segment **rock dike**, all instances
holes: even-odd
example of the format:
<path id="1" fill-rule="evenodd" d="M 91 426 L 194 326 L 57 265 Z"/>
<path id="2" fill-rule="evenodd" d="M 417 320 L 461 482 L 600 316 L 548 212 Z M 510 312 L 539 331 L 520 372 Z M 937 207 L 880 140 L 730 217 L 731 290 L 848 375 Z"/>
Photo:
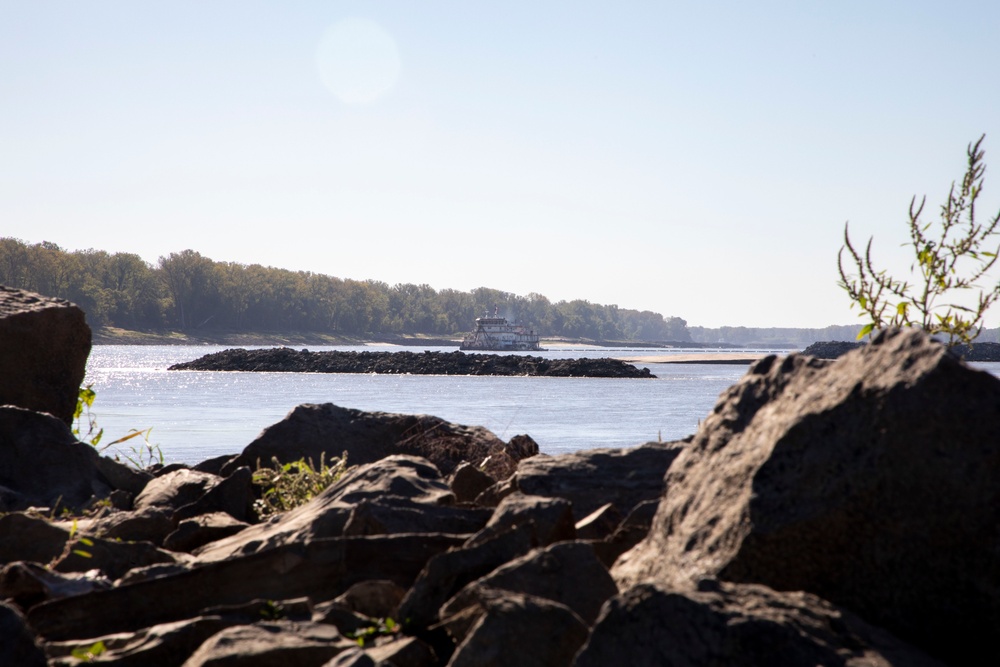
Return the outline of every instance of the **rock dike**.
<path id="1" fill-rule="evenodd" d="M 315 352 L 288 348 L 254 349 L 234 348 L 206 355 L 196 360 L 172 365 L 169 370 L 279 372 L 356 373 L 455 375 L 528 376 L 619 378 L 656 378 L 647 368 L 640 369 L 623 361 L 608 358 L 590 359 L 547 359 L 536 356 L 512 354 L 488 354 L 426 351 L 422 353 L 410 352 L 331 351 Z"/>
<path id="2" fill-rule="evenodd" d="M 485 429 L 454 424 L 429 416 L 366 412 L 329 404 L 298 406 L 239 453 L 199 463 L 137 470 L 101 456 L 74 436 L 60 416 L 14 403 L 0 409 L 0 666 L 124 665 L 361 667 L 686 665 L 909 666 L 999 664 L 1000 650 L 992 635 L 1000 623 L 1000 563 L 996 549 L 1000 512 L 1000 379 L 970 367 L 917 330 L 890 331 L 832 361 L 800 354 L 762 359 L 721 396 L 690 439 L 545 456 L 528 435 L 504 441 Z M 338 481 L 297 507 L 265 517 L 256 515 L 260 488 L 251 482 L 258 458 L 294 465 L 300 458 L 344 453 L 352 464 Z M 64 302 L 33 303 L 16 325 L 22 341 L 25 327 L 87 326 L 49 317 L 48 310 L 74 307 Z M 26 358 L 4 346 L 9 309 L 0 308 L 0 354 Z M 31 366 L 22 362 L 20 375 L 0 374 L 0 385 L 27 382 Z"/>

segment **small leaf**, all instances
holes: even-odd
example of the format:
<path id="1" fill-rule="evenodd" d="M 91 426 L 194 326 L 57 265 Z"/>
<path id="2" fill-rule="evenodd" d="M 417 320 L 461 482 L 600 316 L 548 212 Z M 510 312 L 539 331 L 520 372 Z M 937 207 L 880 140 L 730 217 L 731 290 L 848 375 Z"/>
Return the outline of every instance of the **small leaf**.
<path id="1" fill-rule="evenodd" d="M 72 553 L 84 558 L 88 558 L 88 559 L 93 557 L 92 554 L 86 551 L 82 550 L 74 550 L 70 553 Z"/>
<path id="2" fill-rule="evenodd" d="M 80 543 L 85 545 L 86 546 L 94 546 L 94 542 L 90 539 L 85 537 L 81 537 L 78 541 Z"/>
<path id="3" fill-rule="evenodd" d="M 874 329 L 874 324 L 870 323 L 863 327 L 857 336 L 857 340 L 861 339 L 865 336 L 871 333 Z"/>

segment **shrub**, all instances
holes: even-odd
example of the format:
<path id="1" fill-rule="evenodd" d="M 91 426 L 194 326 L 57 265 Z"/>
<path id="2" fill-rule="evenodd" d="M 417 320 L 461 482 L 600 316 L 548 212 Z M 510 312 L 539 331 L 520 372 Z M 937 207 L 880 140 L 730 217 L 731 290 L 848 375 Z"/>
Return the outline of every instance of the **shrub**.
<path id="1" fill-rule="evenodd" d="M 329 466 L 325 460 L 325 454 L 321 455 L 318 467 L 314 466 L 313 460 L 300 459 L 294 462 L 283 464 L 275 457 L 272 458 L 272 467 L 262 467 L 259 460 L 252 478 L 253 484 L 263 488 L 261 498 L 255 501 L 254 508 L 260 519 L 290 510 L 306 503 L 315 496 L 340 479 L 347 469 L 347 451 L 339 458 L 334 458 Z"/>
<path id="2" fill-rule="evenodd" d="M 920 220 L 927 198 L 917 204 L 915 195 L 910 202 L 908 227 L 914 260 L 910 271 L 918 273 L 912 282 L 895 279 L 884 270 L 877 270 L 872 260 L 870 238 L 862 256 L 852 243 L 845 223 L 844 244 L 838 254 L 839 284 L 861 311 L 860 316 L 869 320 L 857 335 L 859 339 L 885 327 L 919 326 L 932 335 L 946 336 L 949 344 L 970 343 L 979 333 L 986 311 L 1000 296 L 1000 283 L 989 289 L 980 286 L 997 260 L 1000 245 L 993 247 L 992 240 L 1000 223 L 1000 212 L 984 223 L 977 221 L 975 206 L 983 188 L 984 162 L 983 137 L 967 146 L 967 169 L 959 187 L 953 182 L 946 202 L 940 208 L 940 219 L 937 224 Z M 959 293 L 978 291 L 975 306 L 959 302 Z M 847 274 L 843 264 L 845 249 L 855 265 L 856 274 Z"/>

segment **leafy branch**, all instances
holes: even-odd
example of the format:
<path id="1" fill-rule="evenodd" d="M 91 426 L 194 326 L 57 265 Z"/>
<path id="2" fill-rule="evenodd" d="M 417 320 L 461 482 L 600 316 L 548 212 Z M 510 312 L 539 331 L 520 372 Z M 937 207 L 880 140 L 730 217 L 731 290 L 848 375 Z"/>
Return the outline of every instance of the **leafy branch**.
<path id="1" fill-rule="evenodd" d="M 997 261 L 1000 243 L 994 249 L 991 243 L 1000 222 L 1000 213 L 983 223 L 976 220 L 976 202 L 982 193 L 985 168 L 983 145 L 985 135 L 967 146 L 967 168 L 959 187 L 953 181 L 946 203 L 940 207 L 940 218 L 937 224 L 921 221 L 926 201 L 926 196 L 918 204 L 915 195 L 910 203 L 908 227 L 915 260 L 910 268 L 913 282 L 897 279 L 876 267 L 872 259 L 872 241 L 871 237 L 862 254 L 852 243 L 845 223 L 844 244 L 838 254 L 839 284 L 861 311 L 859 316 L 869 320 L 857 335 L 859 339 L 885 327 L 919 326 L 932 335 L 947 336 L 949 345 L 969 343 L 978 336 L 986 312 L 1000 297 L 1000 282 L 988 290 L 980 285 Z M 974 306 L 958 298 L 959 293 L 978 290 Z M 845 249 L 854 265 L 854 274 L 844 269 Z"/>

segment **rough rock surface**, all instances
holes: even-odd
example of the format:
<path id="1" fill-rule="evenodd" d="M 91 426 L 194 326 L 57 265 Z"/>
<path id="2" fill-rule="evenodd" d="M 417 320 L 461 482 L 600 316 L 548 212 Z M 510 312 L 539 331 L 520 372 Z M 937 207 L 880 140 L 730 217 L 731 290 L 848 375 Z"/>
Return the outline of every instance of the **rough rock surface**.
<path id="1" fill-rule="evenodd" d="M 426 460 L 400 455 L 351 469 L 338 481 L 306 504 L 259 524 L 250 527 L 228 538 L 221 539 L 195 551 L 201 562 L 219 561 L 237 555 L 244 555 L 287 544 L 320 538 L 342 536 L 357 504 L 372 500 L 389 503 L 394 498 L 427 505 L 451 505 L 455 499 L 437 469 Z"/>
<path id="2" fill-rule="evenodd" d="M 93 446 L 78 442 L 67 425 L 52 415 L 12 406 L 0 406 L 0 487 L 7 490 L 0 502 L 0 511 L 18 511 L 32 506 L 52 507 L 58 504 L 63 507 L 80 508 L 94 497 L 105 498 L 116 488 L 105 471 L 121 469 L 121 477 L 134 477 L 122 465 L 100 456 Z"/>
<path id="3" fill-rule="evenodd" d="M 526 594 L 559 602 L 573 611 L 587 624 L 593 624 L 606 600 L 617 594 L 618 590 L 606 568 L 598 559 L 589 545 L 577 542 L 564 542 L 541 549 L 537 549 L 498 568 L 489 574 L 467 585 L 440 609 L 440 617 L 451 616 L 476 603 L 483 588 L 488 588 Z"/>
<path id="4" fill-rule="evenodd" d="M 230 349 L 206 355 L 196 360 L 172 365 L 168 370 L 291 372 L 465 375 L 636 378 L 654 378 L 647 368 L 639 369 L 632 365 L 616 359 L 553 359 L 524 355 L 472 354 L 461 352 L 368 352 L 340 351 L 313 352 L 288 348 L 267 349 Z"/>
<path id="5" fill-rule="evenodd" d="M 184 667 L 220 667 L 232 665 L 280 665 L 284 667 L 312 667 L 322 664 L 343 651 L 356 646 L 354 642 L 342 636 L 335 627 L 319 623 L 277 620 L 242 626 L 235 626 L 222 630 L 210 638 L 184 663 Z"/>
<path id="6" fill-rule="evenodd" d="M 448 664 L 452 667 L 557 667 L 561 665 L 570 665 L 574 655 L 587 638 L 589 628 L 581 619 L 564 605 L 542 598 L 502 591 L 481 590 L 477 603 L 479 610 L 478 617 L 465 635 Z"/>
<path id="7" fill-rule="evenodd" d="M 632 448 L 608 449 L 591 449 L 555 456 L 534 456 L 520 462 L 514 475 L 509 481 L 511 489 L 530 495 L 563 498 L 571 502 L 575 521 L 580 521 L 608 502 L 621 514 L 626 515 L 640 502 L 659 498 L 663 492 L 663 478 L 674 459 L 686 444 L 682 442 L 652 442 Z"/>
<path id="8" fill-rule="evenodd" d="M 1000 343 L 986 342 L 974 342 L 970 345 L 957 345 L 949 349 L 950 353 L 968 362 L 1000 362 Z M 864 346 L 864 342 L 824 341 L 811 344 L 802 351 L 803 355 L 813 356 L 825 359 L 835 359 L 851 351 Z"/>
<path id="9" fill-rule="evenodd" d="M 50 413 L 68 425 L 72 423 L 79 389 L 84 377 L 87 358 L 91 347 L 91 332 L 82 310 L 70 302 L 0 285 L 0 405 L 14 405 L 31 410 Z"/>
<path id="10" fill-rule="evenodd" d="M 647 539 L 619 559 L 613 572 L 621 588 L 651 580 L 682 589 L 705 577 L 764 584 L 778 590 L 806 590 L 855 612 L 925 650 L 959 664 L 1000 663 L 1000 649 L 990 636 L 1000 624 L 1000 579 L 995 538 L 1000 521 L 1000 379 L 968 367 L 920 332 L 906 330 L 881 333 L 872 344 L 830 362 L 798 355 L 760 360 L 741 381 L 725 392 L 688 447 L 683 450 L 666 475 L 666 491 Z"/>
<path id="11" fill-rule="evenodd" d="M 646 583 L 625 591 L 607 603 L 588 641 L 575 660 L 574 667 L 604 667 L 608 665 L 629 665 L 635 667 L 658 667 L 662 665 L 729 665 L 747 667 L 842 665 L 846 667 L 936 667 L 942 664 L 880 629 L 812 595 L 800 592 L 778 593 L 763 586 L 743 584 L 722 584 L 705 580 L 702 591 L 674 592 Z"/>
<path id="12" fill-rule="evenodd" d="M 248 466 L 255 469 L 258 461 L 267 466 L 275 457 L 284 464 L 305 458 L 317 465 L 322 455 L 328 461 L 347 452 L 347 462 L 352 465 L 368 464 L 394 454 L 406 454 L 424 457 L 436 465 L 443 474 L 448 475 L 462 462 L 473 462 L 497 480 L 509 476 L 521 458 L 538 452 L 536 444 L 533 448 L 523 446 L 510 447 L 484 427 L 458 425 L 433 416 L 370 412 L 327 404 L 300 404 L 281 421 L 268 427 L 235 458 L 223 467 L 222 474 L 227 475 L 238 466 Z"/>

